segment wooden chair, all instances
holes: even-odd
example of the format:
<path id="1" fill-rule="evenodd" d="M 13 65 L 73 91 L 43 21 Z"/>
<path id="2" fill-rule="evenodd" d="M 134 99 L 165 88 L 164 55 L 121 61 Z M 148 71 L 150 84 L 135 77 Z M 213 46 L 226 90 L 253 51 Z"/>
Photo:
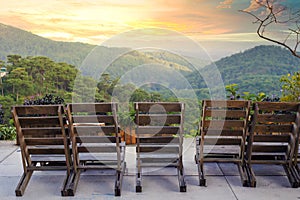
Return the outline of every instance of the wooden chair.
<path id="1" fill-rule="evenodd" d="M 298 133 L 296 137 L 295 151 L 294 154 L 293 163 L 297 173 L 296 174 L 297 181 L 298 183 L 298 187 L 300 187 L 300 104 L 298 103 L 299 104 L 298 111 L 296 114 L 296 118 L 295 123 L 298 129 Z"/>
<path id="2" fill-rule="evenodd" d="M 250 180 L 250 184 L 252 187 L 256 187 L 256 180 L 254 172 L 252 168 L 252 164 L 279 164 L 283 166 L 292 187 L 297 188 L 299 184 L 297 180 L 296 170 L 293 164 L 293 160 L 296 144 L 296 140 L 299 136 L 299 113 L 299 103 L 271 102 L 259 102 L 254 104 L 254 113 L 252 117 L 250 129 L 250 133 L 247 144 L 246 156 L 245 156 L 249 172 Z"/>
<path id="3" fill-rule="evenodd" d="M 196 137 L 196 151 L 195 160 L 198 167 L 199 179 L 199 186 L 206 186 L 206 181 L 204 171 L 204 163 L 209 162 L 233 163 L 237 165 L 241 178 L 243 187 L 248 185 L 248 179 L 244 165 L 244 160 L 245 142 L 247 131 L 250 106 L 250 101 L 241 101 L 233 100 L 229 101 L 223 100 L 202 100 L 202 118 L 199 125 L 199 129 L 200 137 Z"/>
<path id="4" fill-rule="evenodd" d="M 115 196 L 120 196 L 121 194 L 122 181 L 126 166 L 125 157 L 125 143 L 121 142 L 121 137 L 117 117 L 117 103 L 83 103 L 81 104 L 67 104 L 67 110 L 69 125 L 70 135 L 72 142 L 74 173 L 68 184 L 68 193 L 70 196 L 74 196 L 79 180 L 81 172 L 87 170 L 95 170 L 114 169 L 116 170 L 115 181 L 115 186 L 114 190 Z"/>
<path id="5" fill-rule="evenodd" d="M 186 184 L 184 178 L 184 171 L 182 159 L 183 143 L 183 121 L 184 105 L 183 103 L 173 102 L 164 103 L 160 102 L 145 102 L 143 103 L 139 102 L 134 105 L 136 113 L 135 116 L 137 145 L 136 149 L 137 157 L 136 192 L 142 192 L 142 168 L 156 168 L 173 167 L 177 168 L 180 192 L 186 192 Z"/>
<path id="6" fill-rule="evenodd" d="M 300 132 L 298 135 L 298 139 L 296 139 L 296 145 L 294 157 L 294 165 L 297 172 L 298 186 L 299 188 L 300 186 L 300 144 L 299 146 L 300 140 Z M 300 131 L 300 123 L 298 120 L 298 131 Z M 299 110 L 298 115 L 300 115 L 300 111 Z M 300 119 L 300 117 L 297 118 Z"/>
<path id="7" fill-rule="evenodd" d="M 64 197 L 66 194 L 66 184 L 71 173 L 71 164 L 72 164 L 69 146 L 69 141 L 66 128 L 66 121 L 64 117 L 64 107 L 61 105 L 35 105 L 31 106 L 16 106 L 12 108 L 13 117 L 17 132 L 17 135 L 19 139 L 24 172 L 15 191 L 16 196 L 22 196 L 34 171 L 55 170 L 66 170 L 67 174 L 62 188 L 61 193 Z"/>

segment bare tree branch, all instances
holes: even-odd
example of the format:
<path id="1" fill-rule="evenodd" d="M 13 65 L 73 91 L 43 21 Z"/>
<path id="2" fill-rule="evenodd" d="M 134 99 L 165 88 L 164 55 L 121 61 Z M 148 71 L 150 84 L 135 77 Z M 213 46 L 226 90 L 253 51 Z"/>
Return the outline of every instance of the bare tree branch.
<path id="1" fill-rule="evenodd" d="M 291 52 L 293 56 L 300 58 L 300 52 L 297 52 L 298 48 L 300 44 L 300 37 L 299 39 L 300 31 L 299 23 L 300 21 L 300 9 L 295 12 L 289 12 L 288 19 L 284 20 L 279 19 L 284 15 L 284 11 L 287 11 L 287 7 L 280 5 L 276 5 L 276 0 L 272 1 L 268 0 L 263 1 L 259 0 L 256 0 L 256 2 L 260 7 L 260 9 L 265 9 L 264 16 L 260 13 L 256 13 L 255 11 L 247 10 L 241 10 L 239 11 L 250 15 L 255 18 L 254 24 L 258 24 L 256 32 L 259 37 L 265 40 L 282 46 L 286 48 Z M 267 36 L 266 33 L 270 25 L 283 24 L 287 25 L 291 24 L 291 23 L 297 27 L 296 29 L 290 28 L 287 29 L 288 35 L 281 41 L 277 38 L 271 36 Z M 292 44 L 288 44 L 288 40 L 292 40 L 292 36 L 295 36 L 295 40 Z"/>

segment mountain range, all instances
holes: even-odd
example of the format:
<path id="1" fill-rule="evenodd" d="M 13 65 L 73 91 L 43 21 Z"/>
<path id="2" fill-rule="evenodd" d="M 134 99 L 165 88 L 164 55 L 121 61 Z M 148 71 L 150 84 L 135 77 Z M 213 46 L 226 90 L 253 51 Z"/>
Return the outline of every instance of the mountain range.
<path id="1" fill-rule="evenodd" d="M 225 57 L 217 61 L 212 64 L 206 61 L 199 61 L 199 66 L 193 66 L 185 60 L 169 52 L 139 51 L 123 48 L 97 46 L 88 44 L 71 42 L 62 42 L 50 40 L 20 29 L 0 23 L 0 59 L 5 60 L 8 55 L 16 54 L 24 57 L 29 56 L 46 56 L 57 62 L 65 62 L 74 65 L 80 69 L 83 75 L 88 75 L 93 77 L 100 64 L 95 60 L 91 67 L 86 67 L 88 63 L 85 62 L 85 58 L 93 52 L 98 51 L 96 55 L 100 55 L 105 58 L 107 62 L 103 61 L 103 65 L 108 64 L 111 66 L 106 71 L 113 77 L 119 77 L 128 72 L 133 68 L 140 65 L 148 65 L 155 64 L 166 69 L 180 72 L 191 84 L 194 89 L 199 89 L 207 87 L 199 73 L 195 73 L 195 70 L 202 71 L 209 71 L 215 64 L 222 76 L 225 85 L 235 83 L 239 85 L 241 92 L 246 91 L 253 93 L 264 92 L 270 95 L 273 94 L 280 95 L 280 77 L 289 73 L 293 73 L 300 70 L 300 59 L 292 56 L 289 51 L 278 46 L 257 46 L 239 53 Z M 119 54 L 123 55 L 112 62 L 109 62 L 111 58 Z M 178 85 L 174 87 L 179 87 L 176 78 L 168 85 Z M 195 62 L 198 58 L 190 58 Z M 133 74 L 131 78 L 137 78 Z"/>

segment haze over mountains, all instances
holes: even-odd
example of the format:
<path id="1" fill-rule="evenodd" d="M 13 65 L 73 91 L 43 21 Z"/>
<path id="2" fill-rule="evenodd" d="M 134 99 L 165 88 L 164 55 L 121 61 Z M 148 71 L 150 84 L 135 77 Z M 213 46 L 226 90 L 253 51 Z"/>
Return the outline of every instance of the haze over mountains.
<path id="1" fill-rule="evenodd" d="M 214 63 L 218 68 L 222 76 L 225 85 L 235 83 L 239 84 L 241 91 L 248 91 L 252 93 L 262 92 L 279 95 L 280 91 L 280 84 L 279 80 L 281 76 L 300 70 L 300 59 L 295 58 L 286 50 L 277 46 L 257 46 L 246 51 L 225 57 L 219 60 Z M 99 64 L 89 68 L 85 68 L 82 64 L 84 60 L 96 46 L 88 44 L 67 42 L 59 42 L 44 38 L 23 30 L 2 24 L 0 24 L 0 59 L 5 60 L 7 55 L 16 54 L 23 56 L 46 56 L 58 62 L 65 62 L 76 66 L 77 67 L 83 66 L 80 69 L 84 75 L 93 76 Z M 109 61 L 112 56 L 122 53 L 122 56 L 112 62 L 106 71 L 114 77 L 119 77 L 133 68 L 140 65 L 144 65 L 155 64 L 170 70 L 178 71 L 186 77 L 194 89 L 206 88 L 206 86 L 199 74 L 193 72 L 201 70 L 207 71 L 211 68 L 210 61 L 193 58 L 188 58 L 198 65 L 193 66 L 186 60 L 177 55 L 168 52 L 160 51 L 137 51 L 126 48 L 110 48 L 101 46 L 95 49 Z M 176 80 L 169 85 L 176 84 Z M 178 84 L 175 88 L 181 88 Z"/>

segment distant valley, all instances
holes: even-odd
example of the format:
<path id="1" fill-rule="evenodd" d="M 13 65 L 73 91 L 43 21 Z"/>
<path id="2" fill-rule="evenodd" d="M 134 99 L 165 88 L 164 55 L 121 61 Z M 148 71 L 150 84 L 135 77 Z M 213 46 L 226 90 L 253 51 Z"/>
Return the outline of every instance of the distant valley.
<path id="1" fill-rule="evenodd" d="M 252 93 L 263 92 L 269 95 L 280 95 L 280 84 L 279 80 L 281 76 L 300 70 L 300 59 L 295 58 L 286 50 L 277 46 L 257 46 L 242 52 L 220 59 L 214 63 L 217 67 L 222 76 L 225 85 L 235 83 L 239 85 L 241 92 L 248 91 Z M 17 54 L 23 57 L 30 56 L 45 56 L 50 58 L 57 62 L 64 62 L 79 67 L 83 75 L 92 76 L 94 75 L 98 67 L 97 62 L 91 67 L 84 67 L 83 61 L 96 46 L 88 44 L 78 43 L 53 41 L 33 34 L 29 32 L 16 28 L 2 24 L 0 24 L 0 60 L 6 60 L 7 55 Z M 118 48 L 98 47 L 97 50 L 101 55 L 105 55 L 110 66 L 106 72 L 115 78 L 120 77 L 127 72 L 140 65 L 149 65 L 153 64 L 158 65 L 166 69 L 176 71 L 182 74 L 188 81 L 195 90 L 205 90 L 206 85 L 199 73 L 195 73 L 195 70 L 199 72 L 211 70 L 211 63 L 208 61 L 197 61 L 197 58 L 190 58 L 200 65 L 193 66 L 179 56 L 168 52 L 146 52 L 133 50 L 126 48 Z M 124 53 L 121 57 L 111 63 L 109 63 L 110 58 L 119 53 Z M 175 77 L 168 85 L 180 89 L 177 81 Z M 175 72 L 172 76 L 176 76 Z M 137 78 L 135 76 L 130 78 Z"/>

